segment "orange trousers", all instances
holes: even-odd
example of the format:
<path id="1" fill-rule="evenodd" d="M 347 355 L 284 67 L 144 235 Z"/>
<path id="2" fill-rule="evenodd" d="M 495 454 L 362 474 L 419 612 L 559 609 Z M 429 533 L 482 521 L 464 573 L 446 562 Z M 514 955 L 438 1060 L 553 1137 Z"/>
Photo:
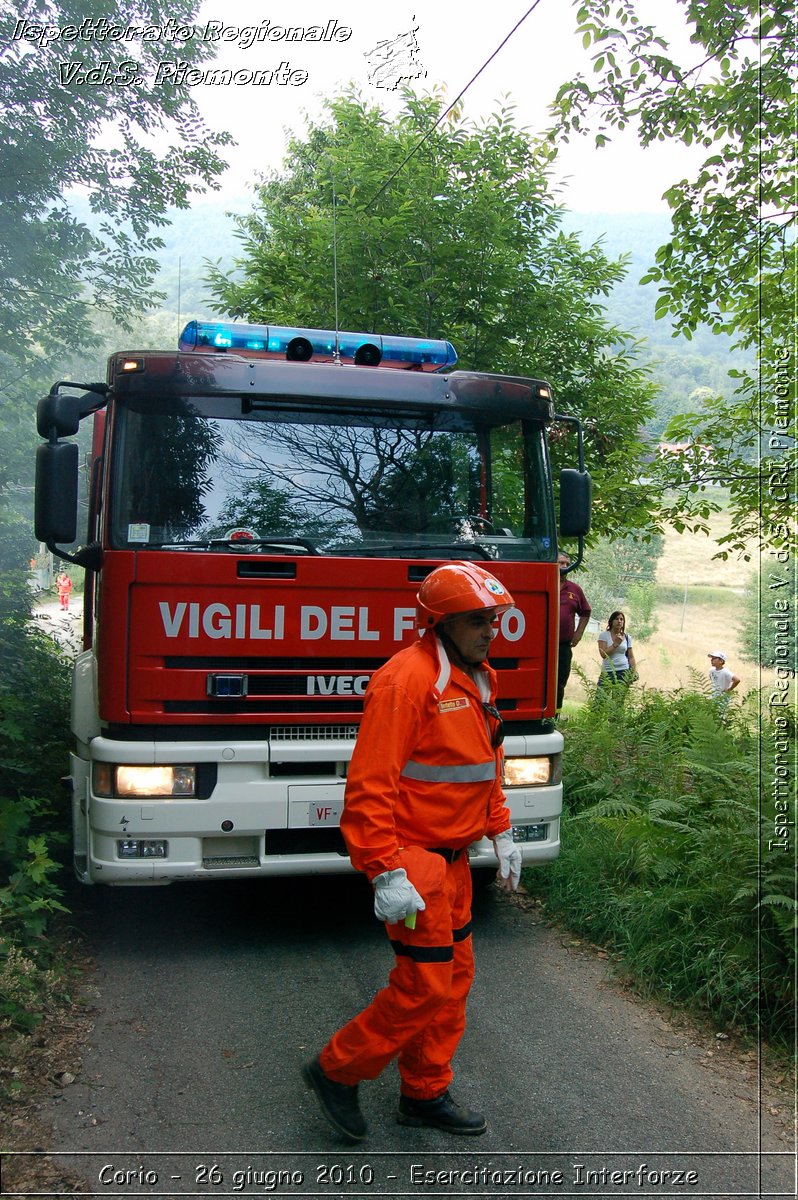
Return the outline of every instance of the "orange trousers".
<path id="1" fill-rule="evenodd" d="M 425 901 L 427 909 L 418 913 L 414 931 L 400 923 L 385 926 L 397 958 L 386 985 L 370 1004 L 332 1037 L 318 1058 L 323 1071 L 336 1082 L 352 1085 L 375 1077 L 397 1055 L 402 1095 L 421 1100 L 438 1098 L 448 1088 L 453 1076 L 451 1061 L 465 1028 L 466 1000 L 474 975 L 471 933 L 471 880 L 467 850 L 451 865 L 440 855 L 413 846 L 400 851 L 400 864 Z"/>

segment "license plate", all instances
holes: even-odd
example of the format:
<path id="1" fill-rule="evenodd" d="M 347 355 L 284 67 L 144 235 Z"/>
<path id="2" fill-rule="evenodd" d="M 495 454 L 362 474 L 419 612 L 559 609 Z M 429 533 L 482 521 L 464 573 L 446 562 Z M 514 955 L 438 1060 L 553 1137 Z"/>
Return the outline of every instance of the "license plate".
<path id="1" fill-rule="evenodd" d="M 311 802 L 309 809 L 309 826 L 338 826 L 340 823 L 340 818 L 343 807 L 339 804 L 325 804 L 321 802 Z"/>

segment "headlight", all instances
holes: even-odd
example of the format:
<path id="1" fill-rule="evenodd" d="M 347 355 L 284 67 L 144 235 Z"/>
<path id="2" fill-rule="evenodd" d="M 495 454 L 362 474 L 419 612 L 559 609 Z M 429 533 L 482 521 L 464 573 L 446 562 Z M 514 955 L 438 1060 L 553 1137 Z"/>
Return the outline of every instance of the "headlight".
<path id="1" fill-rule="evenodd" d="M 123 798 L 169 797 L 193 797 L 196 793 L 196 767 L 187 765 L 163 765 L 159 766 L 117 765 L 96 761 L 93 771 L 93 788 L 96 795 Z"/>
<path id="2" fill-rule="evenodd" d="M 549 756 L 514 758 L 506 758 L 504 765 L 504 783 L 506 787 L 521 787 L 540 786 L 558 783 L 560 779 L 560 772 L 561 754 Z"/>
<path id="3" fill-rule="evenodd" d="M 547 823 L 534 823 L 526 825 L 514 825 L 512 829 L 513 841 L 517 843 L 535 842 L 547 840 L 549 827 Z"/>

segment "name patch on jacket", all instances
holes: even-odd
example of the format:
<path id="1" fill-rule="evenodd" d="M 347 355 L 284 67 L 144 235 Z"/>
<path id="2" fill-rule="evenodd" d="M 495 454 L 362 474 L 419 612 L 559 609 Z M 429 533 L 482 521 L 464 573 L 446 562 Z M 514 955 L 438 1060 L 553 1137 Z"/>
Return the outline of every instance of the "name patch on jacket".
<path id="1" fill-rule="evenodd" d="M 438 709 L 441 713 L 464 708 L 471 706 L 468 697 L 461 697 L 455 699 L 447 700 L 439 702 Z"/>

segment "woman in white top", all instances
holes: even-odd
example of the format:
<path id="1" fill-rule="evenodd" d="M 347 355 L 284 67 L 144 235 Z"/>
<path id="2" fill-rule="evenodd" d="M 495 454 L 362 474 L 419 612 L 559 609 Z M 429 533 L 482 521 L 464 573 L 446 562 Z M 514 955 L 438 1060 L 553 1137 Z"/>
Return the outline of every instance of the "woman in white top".
<path id="1" fill-rule="evenodd" d="M 616 611 L 610 615 L 606 630 L 599 634 L 598 645 L 602 669 L 599 681 L 599 687 L 608 684 L 621 683 L 628 686 L 636 675 L 636 665 L 631 636 L 626 633 L 624 612 Z"/>

